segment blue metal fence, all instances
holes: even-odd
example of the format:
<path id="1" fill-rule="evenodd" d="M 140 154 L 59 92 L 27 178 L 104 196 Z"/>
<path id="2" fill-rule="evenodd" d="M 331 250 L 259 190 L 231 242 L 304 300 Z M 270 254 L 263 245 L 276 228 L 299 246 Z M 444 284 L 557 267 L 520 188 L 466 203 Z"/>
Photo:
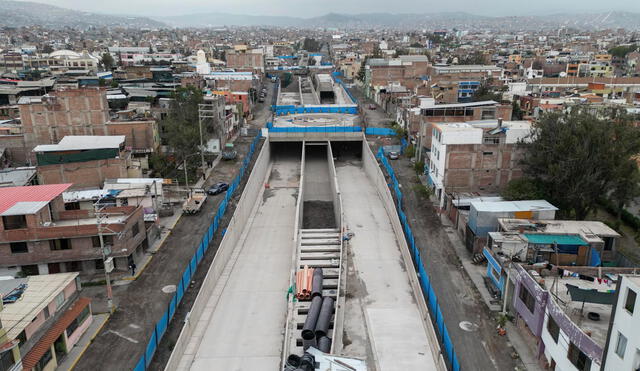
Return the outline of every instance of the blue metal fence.
<path id="1" fill-rule="evenodd" d="M 219 206 L 217 211 L 208 229 L 203 235 L 195 252 L 185 269 L 179 282 L 175 293 L 172 297 L 166 310 L 161 318 L 156 324 L 144 352 L 139 360 L 136 364 L 134 371 L 145 371 L 151 362 L 163 336 L 166 332 L 170 322 L 175 314 L 176 310 L 182 299 L 196 270 L 218 229 L 220 222 L 226 211 L 228 203 L 231 198 L 239 186 L 254 154 L 256 148 L 260 140 L 261 134 L 259 132 L 252 142 L 248 153 L 242 165 L 238 174 L 227 191 L 225 197 Z"/>
<path id="2" fill-rule="evenodd" d="M 423 293 L 426 299 L 432 321 L 434 322 L 440 340 L 444 349 L 446 358 L 450 365 L 453 371 L 460 371 L 460 365 L 451 338 L 444 322 L 443 314 L 432 286 L 428 275 L 421 259 L 412 231 L 402 207 L 402 202 L 403 196 L 400 190 L 400 187 L 394 171 L 384 154 L 384 152 L 381 147 L 376 156 L 383 165 L 391 179 L 391 184 L 397 199 L 397 208 L 399 216 L 414 262 L 417 267 L 419 279 Z M 402 144 L 406 145 L 406 142 Z"/>

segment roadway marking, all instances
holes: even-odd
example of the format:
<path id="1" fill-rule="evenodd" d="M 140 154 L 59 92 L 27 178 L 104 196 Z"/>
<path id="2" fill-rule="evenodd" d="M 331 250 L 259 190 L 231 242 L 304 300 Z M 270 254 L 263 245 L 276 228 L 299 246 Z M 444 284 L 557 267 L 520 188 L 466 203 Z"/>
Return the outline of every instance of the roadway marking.
<path id="1" fill-rule="evenodd" d="M 138 341 L 134 339 L 121 334 L 119 332 L 111 330 L 106 331 L 109 333 L 112 333 L 130 342 L 137 344 L 138 342 Z"/>

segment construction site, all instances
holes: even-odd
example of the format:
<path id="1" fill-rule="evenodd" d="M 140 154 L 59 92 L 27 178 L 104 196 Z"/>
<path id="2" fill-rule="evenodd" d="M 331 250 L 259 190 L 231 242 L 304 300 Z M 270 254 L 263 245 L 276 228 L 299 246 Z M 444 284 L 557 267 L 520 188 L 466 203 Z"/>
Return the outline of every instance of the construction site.
<path id="1" fill-rule="evenodd" d="M 282 120 L 262 131 L 266 138 L 228 227 L 168 361 L 165 370 L 444 370 L 451 366 L 445 361 L 388 183 L 362 131 L 353 129 L 358 120 L 357 105 L 346 89 L 329 74 L 299 79 L 300 93 L 280 92 L 277 101 L 287 103 L 273 107 L 275 117 Z M 325 120 L 319 126 L 317 117 Z M 298 122 L 287 124 L 286 119 Z"/>

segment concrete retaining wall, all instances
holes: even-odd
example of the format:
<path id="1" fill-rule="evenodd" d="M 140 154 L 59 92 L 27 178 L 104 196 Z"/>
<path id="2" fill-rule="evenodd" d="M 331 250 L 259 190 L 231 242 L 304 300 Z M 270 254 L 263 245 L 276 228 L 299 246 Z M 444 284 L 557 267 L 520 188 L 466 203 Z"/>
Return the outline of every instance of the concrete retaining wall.
<path id="1" fill-rule="evenodd" d="M 164 370 L 177 370 L 179 364 L 194 331 L 198 324 L 207 303 L 210 298 L 218 280 L 238 244 L 244 228 L 247 224 L 253 210 L 257 205 L 264 190 L 264 184 L 271 168 L 270 147 L 269 142 L 265 141 L 248 180 L 242 195 L 236 207 L 235 211 L 202 285 L 191 310 L 185 319 L 184 325 L 167 365 Z"/>
<path id="2" fill-rule="evenodd" d="M 425 298 L 423 294 L 411 256 L 407 242 L 405 238 L 402 226 L 396 210 L 395 203 L 390 191 L 385 177 L 379 166 L 377 161 L 366 140 L 366 137 L 363 135 L 362 161 L 364 170 L 367 176 L 375 187 L 382 200 L 401 250 L 404 264 L 407 269 L 409 279 L 421 316 L 423 325 L 429 341 L 434 359 L 436 359 L 440 370 L 446 370 L 446 364 L 442 354 L 439 341 L 432 323 L 430 317 Z"/>

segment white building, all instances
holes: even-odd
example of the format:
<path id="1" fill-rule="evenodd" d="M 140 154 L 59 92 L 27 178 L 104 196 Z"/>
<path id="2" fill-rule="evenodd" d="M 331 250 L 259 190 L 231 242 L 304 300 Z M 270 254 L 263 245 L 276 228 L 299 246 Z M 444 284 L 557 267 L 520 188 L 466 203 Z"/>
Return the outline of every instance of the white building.
<path id="1" fill-rule="evenodd" d="M 612 317 L 609 329 L 609 333 L 604 353 L 602 370 L 638 370 L 640 366 L 640 307 L 637 302 L 638 295 L 640 294 L 640 276 L 620 275 L 621 279 L 618 285 L 617 299 L 612 312 Z"/>
<path id="2" fill-rule="evenodd" d="M 444 190 L 447 186 L 447 173 L 452 166 L 461 171 L 465 170 L 459 166 L 460 158 L 464 156 L 464 162 L 469 164 L 465 169 L 479 168 L 487 163 L 487 169 L 500 170 L 501 165 L 491 166 L 485 161 L 481 164 L 474 164 L 472 159 L 479 150 L 482 155 L 491 156 L 493 160 L 494 152 L 504 150 L 508 144 L 515 144 L 528 136 L 531 130 L 531 124 L 527 121 L 482 120 L 457 123 L 437 123 L 432 125 L 432 142 L 428 165 L 428 179 L 434 189 L 436 195 L 439 199 L 442 207 Z M 448 151 L 452 146 L 456 146 L 456 158 L 450 158 Z M 485 148 L 460 147 L 464 145 L 481 145 Z M 463 150 L 469 153 L 465 154 L 458 153 Z M 472 183 L 467 186 L 473 187 Z"/>

